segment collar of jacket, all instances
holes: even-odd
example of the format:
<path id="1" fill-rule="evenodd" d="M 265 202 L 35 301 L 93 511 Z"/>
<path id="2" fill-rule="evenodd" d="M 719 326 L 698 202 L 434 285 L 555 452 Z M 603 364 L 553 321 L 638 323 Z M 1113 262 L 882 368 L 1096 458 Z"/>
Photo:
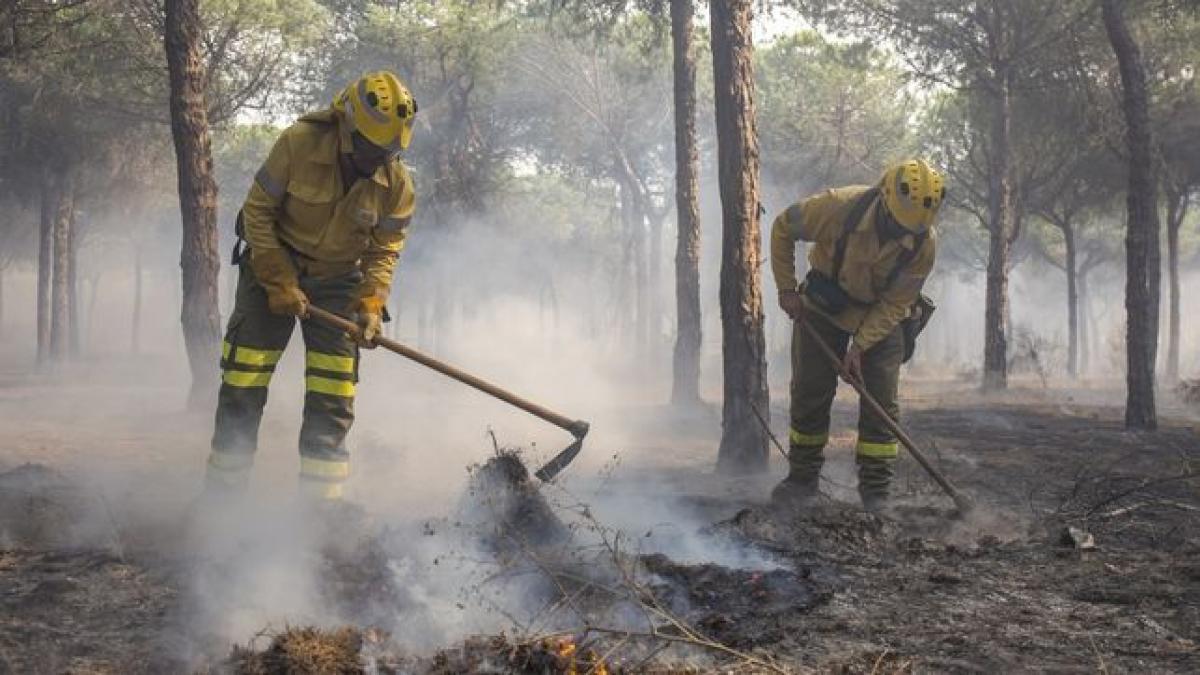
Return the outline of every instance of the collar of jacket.
<path id="1" fill-rule="evenodd" d="M 878 235 L 880 227 L 876 225 L 876 219 L 881 216 L 881 209 L 885 208 L 882 200 L 882 196 L 879 196 L 872 207 L 873 209 L 867 222 L 871 223 L 870 228 L 875 231 L 881 249 L 890 240 L 884 239 Z M 912 250 L 915 245 L 916 237 L 912 232 L 907 232 L 896 240 L 903 249 Z"/>
<path id="2" fill-rule="evenodd" d="M 327 125 L 331 124 L 336 125 L 336 133 L 327 133 L 323 134 L 316 151 L 310 160 L 316 163 L 332 165 L 336 162 L 339 152 L 343 148 L 352 148 L 351 132 L 348 125 L 336 110 L 331 108 L 307 114 L 300 118 L 301 121 L 314 122 Z M 372 174 L 371 179 L 378 184 L 386 188 L 389 184 L 387 171 L 389 166 L 385 163 Z"/>

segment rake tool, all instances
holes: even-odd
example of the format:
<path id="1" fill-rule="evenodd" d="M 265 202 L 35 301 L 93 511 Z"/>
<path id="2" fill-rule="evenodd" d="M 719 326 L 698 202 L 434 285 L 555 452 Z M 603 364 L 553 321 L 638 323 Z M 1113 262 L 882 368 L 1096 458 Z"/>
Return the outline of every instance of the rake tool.
<path id="1" fill-rule="evenodd" d="M 574 441 L 534 473 L 542 481 L 550 482 L 574 460 L 581 450 L 583 441 L 589 430 L 589 424 L 581 420 L 574 420 L 514 394 L 502 388 L 408 346 L 378 335 L 373 343 L 505 402 L 568 432 L 574 437 Z M 356 323 L 311 305 L 308 310 L 308 317 L 353 336 L 360 332 Z"/>
<path id="2" fill-rule="evenodd" d="M 805 318 L 800 318 L 800 322 L 808 335 L 831 362 L 843 380 L 849 382 L 863 400 L 899 440 L 912 456 L 954 502 L 959 512 L 965 514 L 975 507 L 974 501 L 967 495 L 956 488 L 941 471 L 936 468 L 919 448 L 915 442 L 900 425 L 878 402 L 858 379 L 850 377 L 836 353 L 823 339 Z"/>

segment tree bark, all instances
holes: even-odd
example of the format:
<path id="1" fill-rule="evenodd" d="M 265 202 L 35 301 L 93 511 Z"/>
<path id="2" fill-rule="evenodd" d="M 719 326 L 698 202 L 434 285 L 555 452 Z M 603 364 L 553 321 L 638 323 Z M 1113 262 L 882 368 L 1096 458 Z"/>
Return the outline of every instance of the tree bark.
<path id="1" fill-rule="evenodd" d="M 1067 278 L 1068 322 L 1068 374 L 1073 379 L 1078 378 L 1079 352 L 1079 321 L 1077 275 L 1077 250 L 1073 223 L 1065 222 L 1059 227 L 1063 232 L 1066 250 L 1065 263 L 1065 270 Z"/>
<path id="2" fill-rule="evenodd" d="M 83 331 L 83 336 L 86 340 L 88 344 L 94 344 L 94 329 L 95 315 L 98 299 L 98 292 L 99 282 L 102 275 L 98 272 L 88 280 L 88 303 L 86 317 L 86 331 Z"/>
<path id="3" fill-rule="evenodd" d="M 710 7 L 719 182 L 722 207 L 722 256 L 720 286 L 724 388 L 721 437 L 717 469 L 723 473 L 742 474 L 765 471 L 768 463 L 767 436 L 756 416 L 755 408 L 764 416 L 769 414 L 765 356 L 764 317 L 760 275 L 761 251 L 759 214 L 759 156 L 755 115 L 753 49 L 751 26 L 753 7 L 751 0 L 712 0 Z"/>
<path id="4" fill-rule="evenodd" d="M 649 209 L 646 214 L 647 226 L 647 235 L 649 239 L 648 266 L 648 291 L 647 295 L 648 319 L 646 323 L 648 354 L 652 363 L 660 363 L 662 355 L 660 351 L 662 339 L 664 306 L 662 274 L 663 240 L 663 228 L 666 214 L 658 212 L 654 209 Z"/>
<path id="5" fill-rule="evenodd" d="M 67 251 L 68 263 L 67 267 L 68 317 L 69 334 L 68 339 L 69 356 L 76 359 L 80 353 L 80 335 L 81 325 L 79 307 L 80 281 L 78 274 L 78 245 L 79 235 L 73 196 L 72 197 L 72 207 L 69 213 L 70 222 L 67 228 Z"/>
<path id="6" fill-rule="evenodd" d="M 1080 321 L 1079 341 L 1080 345 L 1080 372 L 1085 375 L 1090 372 L 1092 332 L 1090 326 L 1089 292 L 1086 273 L 1077 274 L 1078 302 L 1078 314 Z"/>
<path id="7" fill-rule="evenodd" d="M 1179 380 L 1181 316 L 1180 310 L 1181 294 L 1179 271 L 1179 235 L 1181 226 L 1188 209 L 1188 191 L 1176 189 L 1167 186 L 1167 233 L 1169 312 L 1168 347 L 1165 371 L 1166 380 L 1171 384 Z"/>
<path id="8" fill-rule="evenodd" d="M 74 279 L 71 272 L 70 231 L 73 221 L 74 180 L 71 171 L 67 169 L 61 172 L 54 193 L 52 249 L 53 270 L 50 297 L 50 318 L 51 324 L 50 357 L 53 362 L 64 362 L 70 354 L 71 316 L 70 306 L 71 298 L 70 282 Z"/>
<path id="9" fill-rule="evenodd" d="M 41 207 L 39 229 L 39 245 L 37 285 L 37 364 L 44 364 L 49 358 L 52 326 L 50 306 L 51 290 L 53 274 L 53 229 L 57 187 L 55 178 L 50 170 L 44 172 L 41 193 Z"/>
<path id="10" fill-rule="evenodd" d="M 1114 0 L 1102 0 L 1101 9 L 1107 34 L 1118 63 L 1123 94 L 1122 103 L 1126 127 L 1128 166 L 1126 254 L 1127 382 L 1126 428 L 1152 430 L 1157 427 L 1155 396 L 1155 367 L 1157 348 L 1160 270 L 1159 231 L 1157 208 L 1158 189 L 1145 69 L 1140 50 L 1128 27 L 1123 13 L 1124 3 Z"/>
<path id="11" fill-rule="evenodd" d="M 629 176 L 628 181 L 629 193 L 632 197 L 631 227 L 632 253 L 634 264 L 634 288 L 636 311 L 637 356 L 639 369 L 649 363 L 649 297 L 648 278 L 649 274 L 646 217 L 644 206 L 640 197 L 640 192 L 635 180 Z"/>
<path id="12" fill-rule="evenodd" d="M 698 156 L 696 126 L 696 56 L 692 47 L 694 7 L 693 0 L 670 0 L 673 55 L 675 151 L 676 167 L 675 194 L 677 217 L 677 237 L 675 259 L 675 290 L 677 317 L 677 332 L 673 358 L 672 403 L 683 405 L 699 402 L 700 355 L 702 344 L 702 324 L 699 281 L 700 229 L 698 198 Z"/>
<path id="13" fill-rule="evenodd" d="M 181 254 L 182 288 L 181 322 L 192 379 L 188 406 L 195 408 L 205 406 L 216 390 L 220 332 L 218 293 L 219 259 L 216 224 L 217 190 L 214 178 L 205 97 L 205 73 L 200 46 L 202 27 L 197 0 L 166 0 L 165 47 L 170 80 L 170 107 L 172 132 L 177 162 L 178 186 L 183 232 Z"/>
<path id="14" fill-rule="evenodd" d="M 984 366 L 983 385 L 985 390 L 997 390 L 1007 388 L 1007 375 L 1008 287 L 1014 228 L 1011 168 L 1011 123 L 1012 113 L 1010 72 L 1002 69 L 991 93 L 991 160 L 989 170 L 989 226 L 990 240 L 985 293 Z"/>

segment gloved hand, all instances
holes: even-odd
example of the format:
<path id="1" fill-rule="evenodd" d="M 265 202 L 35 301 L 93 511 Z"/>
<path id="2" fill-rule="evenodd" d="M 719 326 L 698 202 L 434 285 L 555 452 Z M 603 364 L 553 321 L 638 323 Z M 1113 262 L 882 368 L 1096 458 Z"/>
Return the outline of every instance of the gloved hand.
<path id="1" fill-rule="evenodd" d="M 846 375 L 854 381 L 861 383 L 863 380 L 863 367 L 862 363 L 863 357 L 863 353 L 856 344 L 851 343 L 846 353 L 842 364 Z"/>
<path id="2" fill-rule="evenodd" d="M 801 321 L 804 315 L 804 303 L 801 294 L 798 290 L 784 290 L 779 292 L 779 303 L 784 312 L 794 321 Z"/>
<path id="3" fill-rule="evenodd" d="M 281 249 L 256 249 L 251 252 L 250 264 L 259 283 L 267 293 L 269 310 L 274 313 L 302 317 L 307 316 L 309 300 L 300 288 L 296 271 L 287 252 Z"/>
<path id="4" fill-rule="evenodd" d="M 356 312 L 356 320 L 359 330 L 357 337 L 358 345 L 362 348 L 372 349 L 376 346 L 374 340 L 379 334 L 381 330 L 383 302 L 374 296 L 361 298 L 358 302 Z"/>

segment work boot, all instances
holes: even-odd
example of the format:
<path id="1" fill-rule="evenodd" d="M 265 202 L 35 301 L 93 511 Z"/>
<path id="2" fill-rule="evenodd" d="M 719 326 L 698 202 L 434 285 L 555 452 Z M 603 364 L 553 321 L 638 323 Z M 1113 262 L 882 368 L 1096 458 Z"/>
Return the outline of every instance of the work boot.
<path id="1" fill-rule="evenodd" d="M 878 515 L 886 511 L 889 504 L 889 498 L 886 492 L 869 491 L 871 492 L 860 491 L 860 495 L 863 507 L 866 512 Z"/>
<path id="2" fill-rule="evenodd" d="M 808 504 L 820 495 L 819 486 L 819 476 L 810 474 L 802 474 L 792 469 L 786 478 L 773 488 L 771 495 L 771 504 L 777 508 L 792 509 Z"/>
<path id="3" fill-rule="evenodd" d="M 789 472 L 786 478 L 772 490 L 771 499 L 772 504 L 779 507 L 793 508 L 811 501 L 819 495 L 819 478 L 824 462 L 823 445 L 804 445 L 792 442 L 788 448 Z"/>
<path id="4" fill-rule="evenodd" d="M 340 495 L 333 497 L 321 496 L 305 489 L 303 481 L 300 496 L 300 506 L 306 526 L 315 538 L 324 545 L 347 550 L 353 548 L 361 539 L 370 534 L 373 526 L 369 515 L 364 507 L 357 503 L 343 499 Z"/>
<path id="5" fill-rule="evenodd" d="M 860 455 L 857 459 L 858 467 L 858 488 L 864 509 L 872 513 L 879 513 L 885 510 L 888 504 L 890 486 L 894 473 L 895 460 L 890 458 L 864 457 Z"/>

